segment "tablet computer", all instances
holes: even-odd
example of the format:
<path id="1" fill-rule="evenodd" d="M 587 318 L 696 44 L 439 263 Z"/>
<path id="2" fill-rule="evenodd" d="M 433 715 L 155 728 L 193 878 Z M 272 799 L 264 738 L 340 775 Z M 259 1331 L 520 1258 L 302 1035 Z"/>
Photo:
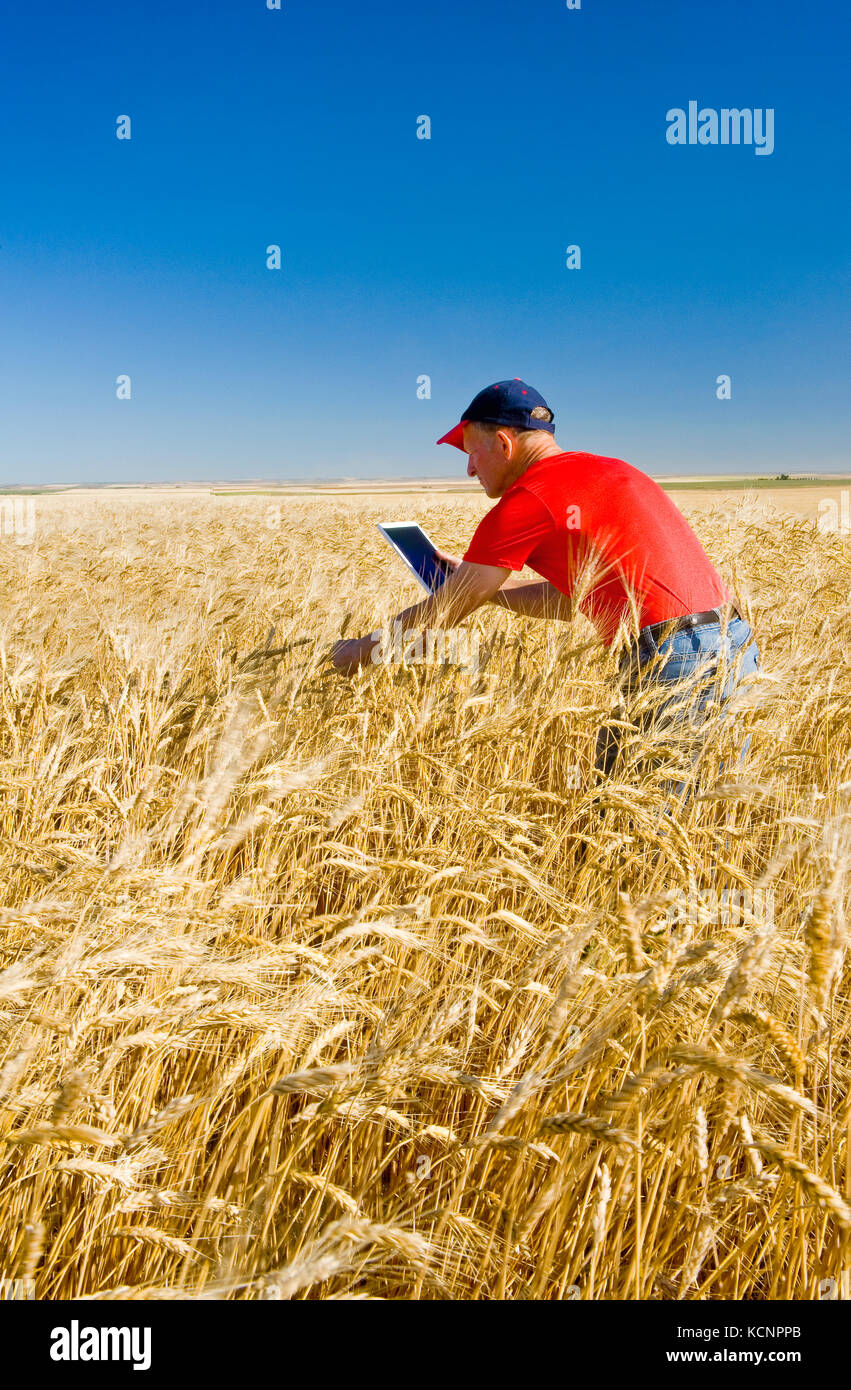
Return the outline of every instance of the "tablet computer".
<path id="1" fill-rule="evenodd" d="M 378 524 L 379 531 L 402 558 L 414 575 L 428 592 L 433 593 L 451 573 L 451 567 L 439 558 L 434 545 L 420 526 L 415 523 L 384 522 Z"/>

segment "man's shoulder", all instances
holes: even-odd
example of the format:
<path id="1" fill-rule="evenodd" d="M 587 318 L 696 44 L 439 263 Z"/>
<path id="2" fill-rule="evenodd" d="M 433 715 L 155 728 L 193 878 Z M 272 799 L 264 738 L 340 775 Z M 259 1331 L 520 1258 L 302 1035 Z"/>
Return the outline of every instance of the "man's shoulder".
<path id="1" fill-rule="evenodd" d="M 523 488 L 545 501 L 549 495 L 558 495 L 564 489 L 573 490 L 598 483 L 602 478 L 613 481 L 616 477 L 635 471 L 622 460 L 577 451 L 548 455 L 532 464 L 520 477 L 513 488 Z"/>
<path id="2" fill-rule="evenodd" d="M 542 463 L 550 463 L 562 468 L 577 471 L 588 469 L 620 469 L 630 471 L 636 471 L 633 466 L 623 459 L 612 456 L 601 455 L 587 451 L 565 451 L 557 455 L 550 455 L 541 460 Z"/>
<path id="3" fill-rule="evenodd" d="M 566 451 L 558 454 L 549 455 L 533 464 L 521 477 L 515 487 L 523 487 L 546 500 L 547 495 L 557 493 L 563 489 L 575 490 L 585 488 L 597 490 L 601 485 L 605 487 L 625 483 L 652 489 L 657 486 L 649 475 L 623 459 L 580 451 Z"/>
<path id="4" fill-rule="evenodd" d="M 548 498 L 548 489 L 535 486 L 533 480 L 527 481 L 525 473 L 507 489 L 498 499 L 493 507 L 485 515 L 483 523 L 493 517 L 493 524 L 526 526 L 531 523 L 555 522 L 552 494 Z"/>

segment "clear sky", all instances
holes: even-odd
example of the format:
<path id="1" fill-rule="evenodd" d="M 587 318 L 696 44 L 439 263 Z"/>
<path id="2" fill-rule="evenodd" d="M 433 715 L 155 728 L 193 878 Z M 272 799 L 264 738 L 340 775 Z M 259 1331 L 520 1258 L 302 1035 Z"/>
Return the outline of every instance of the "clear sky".
<path id="1" fill-rule="evenodd" d="M 260 0 L 53 0 L 6 7 L 0 26 L 0 482 L 13 483 L 441 475 L 464 469 L 463 455 L 434 443 L 484 384 L 523 376 L 549 399 L 562 447 L 623 457 L 651 473 L 851 471 L 849 367 L 849 10 L 837 0 L 582 0 L 578 10 L 559 0 L 328 0 L 283 0 L 279 11 Z M 670 145 L 667 112 L 695 100 L 700 108 L 774 111 L 774 152 L 760 156 L 754 145 Z M 281 269 L 267 269 L 266 246 L 281 245 Z M 567 246 L 581 247 L 581 269 L 566 268 Z M 115 137 L 120 115 L 131 116 L 131 140 Z M 130 376 L 131 399 L 117 399 L 117 377 Z M 716 398 L 718 376 L 730 376 L 730 400 Z M 417 117 L 430 117 L 431 139 L 417 139 Z M 419 377 L 431 378 L 431 398 L 417 398 Z"/>

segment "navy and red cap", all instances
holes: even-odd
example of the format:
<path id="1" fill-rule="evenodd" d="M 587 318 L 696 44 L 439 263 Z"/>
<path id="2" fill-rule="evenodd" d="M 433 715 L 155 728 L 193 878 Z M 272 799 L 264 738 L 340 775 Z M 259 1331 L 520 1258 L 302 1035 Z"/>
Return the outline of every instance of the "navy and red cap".
<path id="1" fill-rule="evenodd" d="M 436 443 L 449 443 L 463 451 L 463 430 L 468 423 L 489 423 L 524 429 L 542 429 L 554 434 L 554 423 L 552 418 L 548 420 L 532 418 L 531 412 L 535 408 L 545 408 L 552 417 L 552 412 L 541 394 L 520 379 L 516 378 L 496 383 L 480 391 L 465 411 L 460 422 Z"/>

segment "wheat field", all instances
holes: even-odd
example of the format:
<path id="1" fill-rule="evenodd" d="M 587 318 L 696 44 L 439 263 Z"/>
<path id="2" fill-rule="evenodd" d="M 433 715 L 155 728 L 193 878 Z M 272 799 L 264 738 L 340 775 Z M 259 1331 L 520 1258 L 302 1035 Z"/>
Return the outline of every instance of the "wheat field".
<path id="1" fill-rule="evenodd" d="M 0 1276 L 31 1281 L 38 1298 L 758 1300 L 847 1297 L 851 1211 L 848 973 L 845 946 L 851 767 L 851 553 L 847 540 L 745 498 L 691 518 L 714 560 L 749 609 L 761 652 L 761 672 L 738 694 L 736 725 L 711 719 L 693 796 L 672 808 L 670 789 L 685 756 L 672 737 L 651 738 L 617 690 L 614 659 L 583 625 L 531 622 L 489 609 L 471 620 L 480 635 L 480 668 L 385 665 L 344 680 L 321 659 L 335 636 L 372 630 L 418 596 L 372 525 L 393 512 L 387 499 L 212 497 L 39 497 L 33 543 L 2 542 L 0 824 Z M 432 497 L 406 506 L 449 551 L 464 545 L 485 503 Z M 591 770 L 597 726 L 608 717 L 623 722 L 624 757 L 605 784 Z M 735 749 L 745 730 L 752 740 L 741 767 Z"/>

